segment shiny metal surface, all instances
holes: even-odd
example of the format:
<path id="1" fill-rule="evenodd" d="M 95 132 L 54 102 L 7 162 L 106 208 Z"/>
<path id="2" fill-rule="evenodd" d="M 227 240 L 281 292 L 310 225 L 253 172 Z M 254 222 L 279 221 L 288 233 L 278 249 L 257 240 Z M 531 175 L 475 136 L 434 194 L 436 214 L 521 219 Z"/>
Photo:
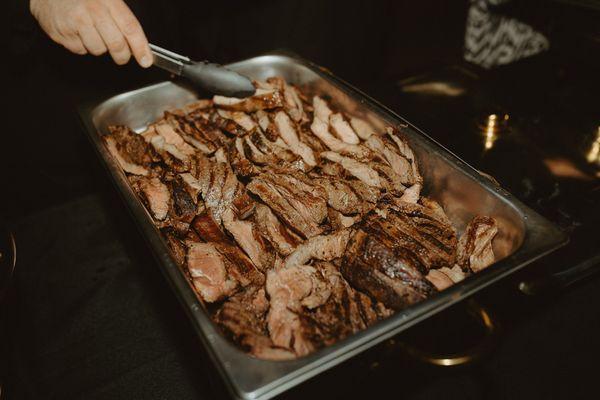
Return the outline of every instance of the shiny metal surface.
<path id="1" fill-rule="evenodd" d="M 278 75 L 301 87 L 308 93 L 322 93 L 329 95 L 336 107 L 368 120 L 376 127 L 391 125 L 399 126 L 417 155 L 426 184 L 424 193 L 440 202 L 457 228 L 462 231 L 470 219 L 477 214 L 491 215 L 498 220 L 500 232 L 493 244 L 497 259 L 496 263 L 485 270 L 426 300 L 398 313 L 368 329 L 303 358 L 290 361 L 268 361 L 255 359 L 239 350 L 220 334 L 184 276 L 171 257 L 168 249 L 147 212 L 130 187 L 124 173 L 105 148 L 101 139 L 110 124 L 126 124 L 139 131 L 159 117 L 167 109 L 182 106 L 196 99 L 193 92 L 169 82 L 162 83 L 119 95 L 81 108 L 80 114 L 89 137 L 155 254 L 165 274 L 189 315 L 200 338 L 234 396 L 246 399 L 268 399 L 358 354 L 478 291 L 566 243 L 567 237 L 550 223 L 423 133 L 400 117 L 344 82 L 310 62 L 283 55 L 266 55 L 231 64 L 229 68 L 255 79 L 264 79 L 271 76 Z"/>
<path id="2" fill-rule="evenodd" d="M 211 93 L 226 96 L 242 98 L 250 96 L 256 92 L 251 80 L 244 76 L 215 63 L 201 62 L 195 62 L 190 59 L 155 45 L 149 44 L 154 57 L 154 65 L 167 71 L 190 80 L 195 85 Z"/>

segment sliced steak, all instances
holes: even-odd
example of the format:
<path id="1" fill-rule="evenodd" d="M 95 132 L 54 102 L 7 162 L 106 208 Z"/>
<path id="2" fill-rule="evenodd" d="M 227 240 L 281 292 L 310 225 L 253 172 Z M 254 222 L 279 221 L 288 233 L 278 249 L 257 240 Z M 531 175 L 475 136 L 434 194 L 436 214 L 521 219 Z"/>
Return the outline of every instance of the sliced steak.
<path id="1" fill-rule="evenodd" d="M 310 238 L 296 248 L 284 261 L 284 267 L 289 268 L 300 265 L 308 264 L 311 259 L 326 261 L 330 261 L 334 259 L 339 258 L 343 255 L 351 235 L 351 231 L 347 229 L 343 229 L 330 235 L 321 235 Z"/>
<path id="2" fill-rule="evenodd" d="M 170 208 L 171 202 L 171 194 L 167 186 L 157 177 L 150 178 L 141 178 L 132 185 L 156 221 L 162 221 L 166 218 Z"/>
<path id="3" fill-rule="evenodd" d="M 412 260 L 413 266 L 425 274 L 431 269 L 446 267 L 451 268 L 456 262 L 456 247 L 457 241 L 456 234 L 452 226 L 439 221 L 430 209 L 414 204 L 399 202 L 388 207 L 386 217 L 382 218 L 374 213 L 368 215 L 365 219 L 364 229 L 370 233 L 380 236 L 379 240 L 386 243 L 389 247 L 394 249 L 401 256 L 407 258 L 407 262 Z"/>
<path id="4" fill-rule="evenodd" d="M 197 210 L 196 205 L 197 201 L 191 196 L 187 188 L 187 185 L 183 179 L 179 175 L 169 182 L 168 188 L 170 189 L 172 200 L 172 217 L 189 224 L 194 218 Z"/>
<path id="5" fill-rule="evenodd" d="M 272 267 L 274 262 L 275 255 L 274 250 L 269 241 L 265 240 L 253 222 L 238 219 L 234 212 L 230 209 L 223 213 L 223 224 L 225 228 L 233 237 L 239 246 L 249 257 L 255 266 L 263 272 Z"/>
<path id="6" fill-rule="evenodd" d="M 188 242 L 187 265 L 194 286 L 203 300 L 210 303 L 221 300 L 233 294 L 238 286 L 238 281 L 230 276 L 230 271 L 236 268 L 227 257 L 217 250 L 216 244 L 212 243 L 208 243 Z"/>
<path id="7" fill-rule="evenodd" d="M 253 178 L 247 188 L 248 190 L 261 198 L 286 225 L 305 238 L 316 236 L 324 231 L 315 220 L 310 211 L 299 199 L 290 199 L 284 195 L 289 192 L 280 186 L 267 174 L 262 174 Z M 301 210 L 295 207 L 300 204 Z"/>
<path id="8" fill-rule="evenodd" d="M 289 255 L 302 241 L 301 238 L 289 230 L 281 223 L 277 217 L 268 206 L 261 204 L 256 204 L 255 223 L 262 234 L 266 236 L 272 245 L 280 255 L 285 256 Z"/>
<path id="9" fill-rule="evenodd" d="M 353 176 L 370 186 L 382 188 L 383 184 L 378 173 L 367 164 L 357 161 L 351 158 L 340 155 L 339 153 L 329 151 L 321 153 L 322 157 L 331 161 L 339 164 Z"/>
<path id="10" fill-rule="evenodd" d="M 350 124 L 358 136 L 363 140 L 368 141 L 369 137 L 375 134 L 375 129 L 366 121 L 362 119 L 355 117 L 350 118 Z"/>
<path id="11" fill-rule="evenodd" d="M 213 102 L 218 108 L 222 108 L 228 110 L 248 112 L 255 112 L 259 110 L 268 110 L 283 107 L 284 103 L 283 97 L 280 91 L 276 90 L 262 89 L 258 88 L 253 96 L 243 99 L 233 98 L 221 96 L 213 96 Z"/>
<path id="12" fill-rule="evenodd" d="M 330 116 L 330 123 L 332 130 L 339 139 L 346 143 L 355 145 L 361 142 L 353 129 L 348 122 L 344 118 L 341 113 L 335 113 Z"/>
<path id="13" fill-rule="evenodd" d="M 269 337 L 266 326 L 265 317 L 268 305 L 264 290 L 251 287 L 233 296 L 223 303 L 214 315 L 213 319 L 225 333 L 229 337 L 245 351 L 258 358 L 273 360 L 283 360 L 295 358 L 295 354 L 289 350 L 275 346 Z"/>
<path id="14" fill-rule="evenodd" d="M 161 229 L 161 234 L 165 239 L 173 257 L 179 266 L 183 266 L 186 261 L 187 249 L 183 241 L 178 233 L 171 227 L 166 227 Z"/>
<path id="15" fill-rule="evenodd" d="M 301 141 L 299 137 L 293 122 L 285 112 L 279 110 L 274 117 L 274 121 L 280 136 L 289 147 L 291 151 L 301 157 L 306 164 L 312 167 L 317 164 L 314 152 L 311 147 Z"/>
<path id="16" fill-rule="evenodd" d="M 461 266 L 462 270 L 466 272 L 478 272 L 494 263 L 495 258 L 492 246 L 492 241 L 498 231 L 497 223 L 493 218 L 487 217 L 477 216 L 469 223 L 458 244 L 457 257 L 457 264 Z"/>
<path id="17" fill-rule="evenodd" d="M 403 309 L 426 298 L 435 292 L 434 288 L 424 277 L 407 257 L 400 257 L 389 244 L 379 240 L 379 234 L 375 235 L 368 233 L 360 228 L 356 234 L 352 237 L 340 270 L 343 276 L 357 289 L 365 292 L 382 303 L 387 307 L 397 310 Z"/>

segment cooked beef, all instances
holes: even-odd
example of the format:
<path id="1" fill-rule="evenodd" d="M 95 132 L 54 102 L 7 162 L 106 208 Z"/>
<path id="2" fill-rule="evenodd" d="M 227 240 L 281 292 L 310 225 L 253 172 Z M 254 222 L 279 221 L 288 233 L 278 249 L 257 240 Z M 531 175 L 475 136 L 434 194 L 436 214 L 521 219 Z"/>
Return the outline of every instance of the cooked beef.
<path id="1" fill-rule="evenodd" d="M 252 132 L 258 127 L 254 121 L 249 115 L 245 113 L 240 111 L 236 111 L 218 110 L 217 112 L 221 117 L 229 119 L 234 121 L 234 122 L 248 133 Z"/>
<path id="2" fill-rule="evenodd" d="M 218 251 L 216 243 L 206 243 L 188 242 L 187 265 L 194 286 L 204 301 L 209 302 L 213 302 L 224 299 L 234 293 L 238 286 L 238 282 L 230 276 L 230 271 L 236 268 L 228 259 Z"/>
<path id="3" fill-rule="evenodd" d="M 245 135 L 248 132 L 242 126 L 238 124 L 235 120 L 223 117 L 218 113 L 220 112 L 216 112 L 211 115 L 211 122 L 217 127 L 223 131 L 231 135 L 240 137 Z"/>
<path id="4" fill-rule="evenodd" d="M 183 241 L 179 236 L 177 232 L 171 227 L 166 227 L 161 229 L 162 236 L 164 237 L 171 252 L 176 262 L 179 266 L 183 266 L 185 264 L 187 251 L 186 247 Z M 184 270 L 187 271 L 187 268 Z"/>
<path id="5" fill-rule="evenodd" d="M 381 137 L 377 135 L 371 135 L 366 142 L 367 147 L 368 147 L 375 152 L 379 153 L 388 163 L 399 178 L 401 184 L 409 186 L 415 183 L 415 179 L 413 172 L 412 163 L 406 158 L 400 154 L 391 141 L 386 141 Z"/>
<path id="6" fill-rule="evenodd" d="M 279 90 L 268 90 L 259 88 L 253 96 L 244 99 L 232 98 L 221 96 L 214 96 L 213 99 L 214 104 L 219 108 L 236 111 L 253 112 L 260 110 L 268 110 L 283 107 L 283 97 Z"/>
<path id="7" fill-rule="evenodd" d="M 157 221 L 163 221 L 167 216 L 170 207 L 171 199 L 171 194 L 167 186 L 157 177 L 150 178 L 141 178 L 133 183 L 133 187 L 140 196 L 142 200 Z"/>
<path id="8" fill-rule="evenodd" d="M 300 139 L 292 121 L 286 113 L 282 111 L 278 111 L 274 118 L 274 121 L 279 134 L 283 140 L 289 147 L 291 151 L 301 157 L 308 166 L 316 166 L 317 162 L 312 148 L 300 140 Z"/>
<path id="9" fill-rule="evenodd" d="M 245 252 L 256 266 L 263 272 L 270 268 L 273 265 L 275 253 L 269 241 L 265 240 L 253 222 L 238 219 L 234 212 L 230 209 L 223 212 L 223 224 L 225 228 L 233 237 L 237 243 Z"/>
<path id="10" fill-rule="evenodd" d="M 416 204 L 420 198 L 420 194 L 422 187 L 423 186 L 419 183 L 415 183 L 415 184 L 405 190 L 403 194 L 400 198 L 400 200 L 407 203 L 411 203 Z"/>
<path id="11" fill-rule="evenodd" d="M 441 291 L 453 285 L 454 283 L 450 277 L 442 271 L 436 269 L 432 269 L 427 273 L 426 279 L 435 286 L 437 290 Z"/>
<path id="12" fill-rule="evenodd" d="M 407 258 L 407 262 L 411 262 L 415 268 L 426 274 L 431 268 L 451 267 L 455 264 L 457 239 L 454 229 L 449 225 L 437 220 L 431 210 L 419 205 L 400 202 L 388 207 L 386 217 L 382 218 L 374 213 L 368 215 L 364 220 L 363 229 L 374 234 L 381 234 L 380 240 L 387 243 L 401 256 Z"/>
<path id="13" fill-rule="evenodd" d="M 115 140 L 117 148 L 124 158 L 130 162 L 147 168 L 151 163 L 159 161 L 160 159 L 150 146 L 146 143 L 143 137 L 125 126 L 109 126 L 110 135 L 104 138 L 112 137 Z"/>
<path id="14" fill-rule="evenodd" d="M 495 261 L 491 243 L 498 225 L 489 217 L 477 217 L 470 223 L 460 240 L 443 208 L 433 200 L 420 195 L 424 185 L 414 153 L 397 128 L 387 127 L 370 112 L 351 116 L 346 109 L 333 113 L 327 101 L 317 95 L 309 98 L 279 77 L 254 82 L 257 94 L 244 100 L 217 96 L 168 112 L 139 135 L 124 126 L 111 127 L 105 138 L 108 149 L 124 171 L 163 236 L 175 260 L 203 302 L 215 303 L 207 308 L 225 335 L 250 355 L 260 358 L 278 360 L 300 357 L 342 339 L 461 280 Z"/>
<path id="15" fill-rule="evenodd" d="M 196 214 L 196 204 L 197 200 L 194 200 L 186 188 L 187 186 L 183 179 L 179 176 L 169 182 L 169 188 L 171 192 L 173 216 L 177 219 L 186 223 L 190 223 Z"/>
<path id="16" fill-rule="evenodd" d="M 348 157 L 343 156 L 335 152 L 328 151 L 321 153 L 321 156 L 333 162 L 338 163 L 353 176 L 370 186 L 380 188 L 383 186 L 379 174 L 367 164 L 360 162 Z"/>
<path id="17" fill-rule="evenodd" d="M 319 222 L 315 222 L 318 216 L 311 215 L 311 209 L 306 204 L 302 203 L 304 199 L 295 199 L 287 198 L 282 194 L 291 192 L 277 183 L 277 179 L 271 179 L 271 176 L 263 174 L 253 178 L 247 188 L 251 192 L 255 194 L 272 209 L 274 213 L 292 229 L 305 238 L 315 236 L 323 232 L 323 228 L 319 226 Z M 322 206 L 317 203 L 316 206 L 318 212 Z M 326 214 L 326 204 L 324 210 Z M 300 207 L 298 210 L 296 206 Z"/>
<path id="18" fill-rule="evenodd" d="M 374 128 L 367 122 L 362 119 L 353 116 L 350 120 L 350 124 L 358 136 L 363 140 L 368 141 L 369 137 L 375 134 Z"/>
<path id="19" fill-rule="evenodd" d="M 462 235 L 458 244 L 457 255 L 457 264 L 461 266 L 462 270 L 466 272 L 478 272 L 492 264 L 495 260 L 495 258 L 492 246 L 492 241 L 498 231 L 497 223 L 493 218 L 477 216 L 471 221 Z"/>
<path id="20" fill-rule="evenodd" d="M 329 261 L 341 257 L 345 250 L 351 234 L 350 230 L 345 229 L 336 232 L 330 235 L 322 235 L 313 237 L 301 244 L 297 246 L 295 250 L 284 260 L 284 268 L 290 268 L 294 266 L 307 264 L 312 259 L 324 261 Z"/>
<path id="21" fill-rule="evenodd" d="M 125 172 L 136 175 L 146 176 L 150 173 L 148 169 L 131 161 L 130 157 L 125 153 L 123 153 L 119 150 L 117 142 L 113 137 L 109 136 L 105 136 L 104 139 L 108 149 L 112 156 L 116 159 L 118 163 Z"/>
<path id="22" fill-rule="evenodd" d="M 352 216 L 347 216 L 332 208 L 328 208 L 328 216 L 331 227 L 336 230 L 347 228 L 352 226 L 356 223 L 362 218 L 360 214 Z"/>
<path id="23" fill-rule="evenodd" d="M 300 237 L 292 232 L 282 224 L 269 207 L 259 203 L 256 207 L 255 221 L 260 231 L 270 242 L 280 255 L 285 256 L 289 255 L 302 241 Z"/>
<path id="24" fill-rule="evenodd" d="M 186 142 L 206 154 L 212 154 L 217 148 L 217 146 L 203 135 L 202 131 L 199 130 L 194 120 L 185 114 L 179 114 L 171 112 L 165 112 L 165 121 L 170 124 L 183 139 Z"/>
<path id="25" fill-rule="evenodd" d="M 340 269 L 342 274 L 354 287 L 367 293 L 390 308 L 397 310 L 403 309 L 430 296 L 436 289 L 427 281 L 418 269 L 414 267 L 414 262 L 408 257 L 400 255 L 390 244 L 393 238 L 389 238 L 385 241 L 379 240 L 380 233 L 371 234 L 360 228 L 351 239 L 348 245 L 346 254 Z"/>
<path id="26" fill-rule="evenodd" d="M 251 287 L 233 296 L 223 303 L 214 315 L 214 320 L 229 337 L 243 349 L 252 355 L 261 359 L 278 360 L 283 360 L 295 358 L 295 354 L 289 350 L 275 346 L 269 336 L 266 328 L 265 315 L 268 308 L 268 302 L 266 298 L 264 289 L 259 289 Z"/>
<path id="27" fill-rule="evenodd" d="M 363 200 L 348 182 L 332 177 L 317 177 L 312 180 L 323 188 L 324 188 L 327 195 L 327 202 L 329 206 L 343 214 L 349 215 L 363 212 L 367 208 Z"/>
<path id="28" fill-rule="evenodd" d="M 332 151 L 360 158 L 364 158 L 368 157 L 370 153 L 367 148 L 359 145 L 358 139 L 346 142 L 330 133 L 330 120 L 335 121 L 339 128 L 343 126 L 342 131 L 345 132 L 350 127 L 345 127 L 345 121 L 340 122 L 338 117 L 333 116 L 325 101 L 316 95 L 313 99 L 314 117 L 311 127 L 311 131 Z"/>
<path id="29" fill-rule="evenodd" d="M 358 144 L 360 141 L 358 137 L 348 122 L 344 118 L 341 113 L 335 113 L 330 116 L 330 123 L 332 130 L 339 139 L 346 143 L 351 144 Z"/>

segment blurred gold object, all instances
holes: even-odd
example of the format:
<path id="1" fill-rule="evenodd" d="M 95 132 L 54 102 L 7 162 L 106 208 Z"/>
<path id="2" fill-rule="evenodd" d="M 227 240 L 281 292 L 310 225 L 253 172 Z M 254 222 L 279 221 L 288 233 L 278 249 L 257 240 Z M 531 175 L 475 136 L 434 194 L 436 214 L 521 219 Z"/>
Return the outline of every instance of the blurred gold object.
<path id="1" fill-rule="evenodd" d="M 479 127 L 482 129 L 482 133 L 484 137 L 484 150 L 490 150 L 493 146 L 499 135 L 498 135 L 501 127 L 500 125 L 506 123 L 509 118 L 509 114 L 504 114 L 501 118 L 496 114 L 489 114 L 486 118 L 484 123 Z"/>
<path id="2" fill-rule="evenodd" d="M 586 156 L 587 161 L 590 163 L 594 163 L 600 165 L 600 125 L 597 129 L 597 133 L 596 138 L 592 143 L 588 152 Z"/>
<path id="3" fill-rule="evenodd" d="M 404 343 L 400 343 L 404 351 L 411 356 L 423 362 L 439 366 L 455 366 L 469 364 L 479 359 L 490 351 L 496 337 L 498 326 L 487 310 L 475 301 L 471 299 L 467 304 L 468 313 L 478 319 L 483 326 L 486 332 L 485 336 L 480 343 L 461 353 L 449 354 L 434 354 L 425 350 Z"/>

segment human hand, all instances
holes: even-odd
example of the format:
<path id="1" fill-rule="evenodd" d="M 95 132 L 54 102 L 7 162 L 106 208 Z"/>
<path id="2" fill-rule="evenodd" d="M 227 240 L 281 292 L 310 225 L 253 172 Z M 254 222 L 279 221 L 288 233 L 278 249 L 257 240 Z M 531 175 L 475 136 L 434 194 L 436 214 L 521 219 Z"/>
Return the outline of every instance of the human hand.
<path id="1" fill-rule="evenodd" d="M 89 53 L 97 56 L 109 52 L 114 61 L 120 65 L 126 64 L 133 55 L 142 68 L 152 66 L 153 58 L 146 37 L 138 20 L 123 0 L 30 0 L 30 11 L 50 38 L 74 53 L 83 55 Z"/>

